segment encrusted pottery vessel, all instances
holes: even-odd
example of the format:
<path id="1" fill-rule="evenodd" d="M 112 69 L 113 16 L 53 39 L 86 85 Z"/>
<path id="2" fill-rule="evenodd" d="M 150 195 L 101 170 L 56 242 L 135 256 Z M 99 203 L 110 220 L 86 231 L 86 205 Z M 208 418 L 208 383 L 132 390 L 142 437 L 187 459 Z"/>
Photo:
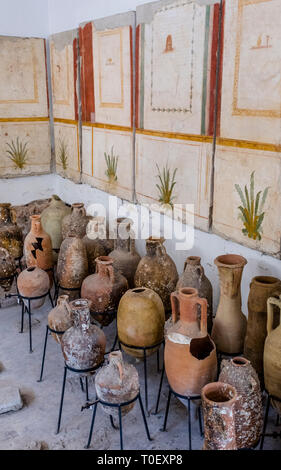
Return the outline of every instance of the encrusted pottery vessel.
<path id="1" fill-rule="evenodd" d="M 64 239 L 68 237 L 72 237 L 83 238 L 86 234 L 86 229 L 89 219 L 86 214 L 86 211 L 83 203 L 74 203 L 71 207 L 71 213 L 67 215 L 63 218 L 62 225 L 62 238 Z"/>
<path id="2" fill-rule="evenodd" d="M 272 399 L 272 403 L 277 412 L 281 415 L 281 295 L 278 299 L 273 297 L 269 298 L 267 302 L 268 307 L 267 330 L 268 335 L 265 341 L 264 354 L 264 377 L 266 390 L 280 401 Z M 274 307 L 279 308 L 279 325 L 273 330 Z"/>
<path id="3" fill-rule="evenodd" d="M 11 287 L 13 283 L 13 276 L 15 275 L 16 271 L 16 266 L 14 258 L 13 258 L 7 250 L 1 247 L 0 248 L 0 285 L 4 290 L 5 292 L 10 290 Z"/>
<path id="4" fill-rule="evenodd" d="M 29 267 L 20 273 L 17 279 L 17 284 L 18 290 L 21 295 L 25 297 L 39 297 L 45 294 L 49 291 L 50 287 L 50 280 L 48 275 L 45 271 L 40 268 L 36 267 Z M 45 301 L 45 297 L 41 299 L 32 300 L 32 309 L 39 308 L 43 305 Z"/>
<path id="5" fill-rule="evenodd" d="M 71 309 L 69 303 L 69 295 L 62 295 L 58 297 L 57 304 L 50 312 L 48 315 L 48 324 L 51 329 L 60 333 L 60 334 L 55 334 L 57 333 L 51 332 L 54 339 L 59 343 L 61 342 L 62 335 L 61 333 L 64 332 L 73 325 L 73 321 Z"/>
<path id="6" fill-rule="evenodd" d="M 95 261 L 98 257 L 107 255 L 107 251 L 104 242 L 106 240 L 98 238 L 101 236 L 106 236 L 105 219 L 104 217 L 91 217 L 87 226 L 87 232 L 83 239 L 84 244 L 86 249 L 88 260 L 88 266 L 89 274 L 95 273 L 96 265 Z"/>
<path id="7" fill-rule="evenodd" d="M 10 254 L 14 258 L 21 258 L 23 254 L 23 237 L 21 229 L 17 225 L 17 224 L 12 222 L 11 209 L 11 204 L 7 203 L 2 203 L 0 206 L 0 247 L 6 249 Z"/>
<path id="8" fill-rule="evenodd" d="M 73 237 L 67 237 L 62 243 L 59 254 L 57 266 L 57 275 L 59 284 L 63 287 L 71 299 L 77 298 L 83 281 L 88 274 L 88 261 L 85 247 L 82 239 Z M 72 289 L 77 289 L 76 291 Z"/>

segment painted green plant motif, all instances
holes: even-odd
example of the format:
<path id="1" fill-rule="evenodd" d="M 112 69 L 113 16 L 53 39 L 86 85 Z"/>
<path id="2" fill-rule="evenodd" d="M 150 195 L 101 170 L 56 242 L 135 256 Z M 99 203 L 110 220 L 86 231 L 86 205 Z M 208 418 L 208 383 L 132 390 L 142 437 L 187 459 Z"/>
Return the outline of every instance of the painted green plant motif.
<path id="1" fill-rule="evenodd" d="M 20 169 L 20 170 L 24 169 L 28 161 L 27 157 L 28 153 L 29 150 L 27 146 L 27 142 L 24 143 L 17 138 L 15 143 L 14 140 L 11 140 L 11 143 L 6 142 L 7 148 L 6 152 L 11 161 L 14 163 L 15 167 Z"/>
<path id="2" fill-rule="evenodd" d="M 67 149 L 67 144 L 63 141 L 65 140 L 60 140 L 59 145 L 59 160 L 63 168 L 63 170 L 67 170 L 67 169 L 68 163 L 67 165 L 68 160 Z"/>
<path id="3" fill-rule="evenodd" d="M 158 201 L 163 205 L 167 205 L 173 207 L 173 200 L 176 198 L 173 195 L 174 188 L 176 184 L 175 176 L 177 171 L 177 167 L 172 173 L 170 169 L 167 164 L 163 167 L 162 172 L 159 167 L 157 163 L 156 165 L 158 172 L 157 178 L 159 179 L 159 183 L 156 184 L 159 193 L 159 197 Z"/>
<path id="4" fill-rule="evenodd" d="M 108 179 L 109 183 L 113 183 L 113 182 L 117 181 L 117 169 L 119 156 L 115 156 L 113 153 L 113 146 L 112 146 L 110 155 L 105 153 L 107 152 L 104 152 L 104 153 L 106 164 L 107 169 L 105 173 Z"/>
<path id="5" fill-rule="evenodd" d="M 264 206 L 268 194 L 269 186 L 263 192 L 259 191 L 255 196 L 255 187 L 254 176 L 255 172 L 253 171 L 250 177 L 250 192 L 245 184 L 244 193 L 239 185 L 235 183 L 235 188 L 239 195 L 242 205 L 238 207 L 240 212 L 238 217 L 243 223 L 244 227 L 242 231 L 244 235 L 255 240 L 261 240 L 262 228 L 262 224 L 264 219 L 265 213 L 263 210 Z"/>

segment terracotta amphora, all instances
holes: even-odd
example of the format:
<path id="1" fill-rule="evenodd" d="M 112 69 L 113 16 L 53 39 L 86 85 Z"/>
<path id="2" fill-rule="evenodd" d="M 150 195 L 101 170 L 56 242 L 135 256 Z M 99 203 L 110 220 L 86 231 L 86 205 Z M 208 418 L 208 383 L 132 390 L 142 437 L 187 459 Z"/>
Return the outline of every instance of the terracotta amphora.
<path id="1" fill-rule="evenodd" d="M 237 392 L 237 397 L 235 405 L 235 420 L 236 444 L 238 449 L 243 449 L 255 447 L 260 438 L 263 422 L 263 418 L 262 395 L 258 376 L 251 364 L 246 358 L 240 357 L 236 357 L 230 360 L 223 360 L 221 364 L 221 371 L 219 377 L 219 381 L 234 386 Z"/>
<path id="2" fill-rule="evenodd" d="M 175 392 L 185 396 L 200 395 L 202 387 L 208 383 L 215 380 L 217 373 L 217 365 L 216 348 L 214 343 L 209 336 L 207 332 L 207 300 L 199 297 L 197 289 L 191 288 L 183 288 L 171 294 L 172 312 L 172 325 L 167 332 L 164 355 L 165 368 L 168 381 L 171 387 Z M 199 324 L 198 307 L 201 306 L 201 319 Z"/>
<path id="3" fill-rule="evenodd" d="M 79 297 L 79 290 L 81 287 L 83 281 L 88 274 L 88 261 L 85 247 L 82 239 L 74 237 L 67 237 L 62 243 L 59 254 L 57 266 L 57 276 L 60 286 L 64 288 L 68 296 L 72 299 Z"/>
<path id="4" fill-rule="evenodd" d="M 16 266 L 14 258 L 13 258 L 7 250 L 1 247 L 0 248 L 0 285 L 4 290 L 6 292 L 10 290 L 13 283 L 14 278 L 12 277 L 15 275 L 16 271 Z"/>
<path id="5" fill-rule="evenodd" d="M 176 265 L 166 251 L 164 244 L 165 239 L 162 236 L 161 238 L 149 237 L 146 241 L 146 246 L 147 254 L 141 260 L 138 265 L 135 275 L 135 287 L 146 287 L 155 291 L 160 297 L 163 303 L 166 312 L 170 312 L 170 295 L 175 290 L 178 279 L 178 275 Z"/>
<path id="6" fill-rule="evenodd" d="M 71 212 L 70 207 L 65 204 L 57 195 L 53 195 L 47 208 L 45 208 L 41 214 L 41 221 L 43 229 L 50 235 L 52 243 L 53 252 L 53 256 L 54 262 L 57 262 L 58 254 L 62 241 L 62 222 L 63 218 Z"/>
<path id="7" fill-rule="evenodd" d="M 69 328 L 73 325 L 73 321 L 71 309 L 69 303 L 69 295 L 62 295 L 58 297 L 57 304 L 48 314 L 48 324 L 51 329 L 60 333 L 61 334 L 57 334 L 53 332 L 51 332 L 54 339 L 59 343 L 61 343 L 62 334 Z"/>
<path id="8" fill-rule="evenodd" d="M 41 215 L 32 215 L 31 218 L 31 230 L 27 235 L 24 242 L 24 251 L 25 259 L 27 267 L 31 267 L 35 266 L 48 272 L 51 284 L 52 286 L 53 279 L 53 275 L 52 271 L 53 265 L 53 257 L 52 244 L 50 236 L 44 231 L 41 222 Z"/>
<path id="9" fill-rule="evenodd" d="M 140 347 L 149 347 L 159 343 L 163 340 L 164 334 L 165 313 L 163 304 L 158 294 L 152 290 L 147 288 L 136 288 L 127 291 L 120 300 L 117 315 L 117 328 L 119 340 L 128 345 Z M 130 355 L 139 358 L 143 358 L 144 354 L 142 350 L 129 348 L 122 345 L 122 349 Z M 160 345 L 156 347 L 146 350 L 146 355 L 149 356 L 159 349 Z"/>
<path id="10" fill-rule="evenodd" d="M 281 294 L 281 281 L 277 278 L 269 276 L 257 276 L 252 279 L 250 286 L 250 290 L 248 300 L 248 319 L 246 335 L 244 345 L 244 356 L 251 361 L 252 365 L 258 374 L 262 387 L 264 386 L 263 369 L 263 359 L 264 345 L 267 334 L 267 299 L 271 296 Z M 279 323 L 279 314 L 278 309 L 275 308 L 274 317 L 274 328 Z"/>
<path id="11" fill-rule="evenodd" d="M 17 279 L 17 287 L 20 294 L 24 297 L 39 297 L 49 292 L 50 286 L 50 280 L 48 274 L 43 270 L 37 267 L 29 267 L 20 273 Z M 45 303 L 45 297 L 41 299 L 33 300 L 32 301 L 31 305 L 33 309 L 39 308 Z"/>
<path id="12" fill-rule="evenodd" d="M 114 241 L 114 249 L 109 255 L 114 261 L 114 268 L 119 271 L 122 275 L 126 277 L 130 288 L 134 287 L 134 277 L 138 264 L 140 260 L 140 256 L 135 249 L 135 240 L 129 235 L 133 233 L 132 232 L 131 227 L 133 222 L 131 219 L 123 218 L 119 218 L 117 221 L 117 231 L 116 238 Z"/>
<path id="13" fill-rule="evenodd" d="M 213 322 L 213 291 L 211 283 L 205 274 L 203 266 L 201 264 L 201 258 L 198 256 L 191 256 L 186 259 L 184 266 L 184 272 L 180 277 L 177 284 L 176 289 L 177 290 L 184 287 L 191 287 L 197 289 L 199 297 L 206 298 L 208 303 L 207 316 L 207 325 L 208 331 L 211 335 L 212 326 Z"/>
<path id="14" fill-rule="evenodd" d="M 23 237 L 21 229 L 12 221 L 11 210 L 11 204 L 7 203 L 2 203 L 0 206 L 0 247 L 6 249 L 14 259 L 22 258 L 23 252 Z"/>
<path id="15" fill-rule="evenodd" d="M 123 361 L 122 352 L 120 351 L 114 351 L 109 354 L 109 363 L 101 368 L 98 372 L 95 379 L 95 385 L 98 399 L 109 403 L 116 404 L 124 403 L 133 399 L 139 394 L 139 379 L 137 370 L 134 366 Z M 118 408 L 114 408 L 103 406 L 104 412 L 113 416 L 118 417 Z M 126 414 L 133 409 L 135 402 L 134 402 L 126 406 L 121 406 L 122 415 Z"/>
<path id="16" fill-rule="evenodd" d="M 268 335 L 265 341 L 264 352 L 264 375 L 265 387 L 268 393 L 280 400 L 280 401 L 272 400 L 272 403 L 277 412 L 281 415 L 281 296 L 277 299 L 271 296 L 267 301 L 268 310 L 267 311 L 268 315 L 267 322 L 267 331 Z M 276 306 L 279 308 L 280 317 L 278 326 L 273 330 L 274 307 Z"/>
<path id="17" fill-rule="evenodd" d="M 227 254 L 217 257 L 214 261 L 219 271 L 220 287 L 220 298 L 216 316 L 213 323 L 212 334 L 211 336 L 215 343 L 218 351 L 223 353 L 239 355 L 243 350 L 245 336 L 247 325 L 247 320 L 241 309 L 241 292 L 240 288 L 243 269 L 247 262 L 245 258 L 239 255 L 233 254 Z"/>
<path id="18" fill-rule="evenodd" d="M 86 234 L 86 228 L 89 221 L 89 217 L 87 217 L 85 208 L 83 203 L 74 203 L 71 207 L 71 213 L 67 215 L 63 218 L 62 225 L 62 238 L 64 239 L 68 237 L 72 237 L 83 238 Z"/>
<path id="19" fill-rule="evenodd" d="M 84 244 L 86 249 L 88 260 L 88 268 L 89 274 L 95 273 L 96 264 L 95 261 L 98 257 L 107 255 L 107 251 L 103 240 L 99 238 L 99 236 L 106 237 L 105 217 L 91 217 L 87 226 L 87 232 L 83 239 Z"/>
<path id="20" fill-rule="evenodd" d="M 119 302 L 124 293 L 128 290 L 128 280 L 113 268 L 113 259 L 106 256 L 96 258 L 97 272 L 85 278 L 82 284 L 81 291 L 81 297 L 89 300 L 91 316 L 103 326 L 107 326 L 113 321 L 115 317 L 112 313 L 117 312 Z"/>
<path id="21" fill-rule="evenodd" d="M 90 321 L 90 314 L 88 301 L 84 299 L 78 299 L 71 302 L 70 305 L 74 322 L 74 326 L 70 327 L 63 335 L 61 341 L 62 350 L 65 361 L 68 366 L 77 370 L 83 370 L 92 369 L 100 365 L 104 359 L 106 344 L 106 339 L 105 335 L 101 329 L 95 325 L 92 325 Z M 94 372 L 88 371 L 84 374 L 90 374 Z"/>
<path id="22" fill-rule="evenodd" d="M 237 398 L 236 388 L 226 383 L 218 382 L 206 384 L 201 393 L 204 422 L 204 441 L 203 450 L 237 450 L 235 426 L 235 405 Z"/>

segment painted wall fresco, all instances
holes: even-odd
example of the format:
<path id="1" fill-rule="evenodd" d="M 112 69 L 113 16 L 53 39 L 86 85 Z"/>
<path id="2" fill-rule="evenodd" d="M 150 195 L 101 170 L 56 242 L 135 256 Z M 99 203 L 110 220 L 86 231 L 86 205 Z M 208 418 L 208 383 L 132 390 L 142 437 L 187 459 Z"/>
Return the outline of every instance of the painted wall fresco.
<path id="1" fill-rule="evenodd" d="M 47 82 L 45 43 L 44 39 L 28 38 L 21 38 L 2 36 L 0 40 L 0 149 L 1 156 L 0 176 L 19 176 L 29 174 L 49 173 L 51 155 Z"/>
<path id="2" fill-rule="evenodd" d="M 133 49 L 132 37 L 135 13 L 130 11 L 129 13 L 94 21 L 80 26 L 81 76 L 82 130 L 82 141 L 83 157 L 82 180 L 98 188 L 109 192 L 122 198 L 131 200 L 133 192 L 133 160 L 134 156 L 133 139 Z M 110 155 L 114 148 L 113 156 L 118 157 L 116 172 L 114 180 L 108 176 L 110 169 L 105 154 Z"/>
<path id="3" fill-rule="evenodd" d="M 78 108 L 78 100 L 77 96 L 78 82 L 77 72 L 78 38 L 78 30 L 72 30 L 56 34 L 50 37 L 50 51 L 51 73 L 54 122 L 55 149 L 56 165 L 57 172 L 63 176 L 68 177 L 76 181 L 80 181 L 80 160 L 79 137 Z"/>

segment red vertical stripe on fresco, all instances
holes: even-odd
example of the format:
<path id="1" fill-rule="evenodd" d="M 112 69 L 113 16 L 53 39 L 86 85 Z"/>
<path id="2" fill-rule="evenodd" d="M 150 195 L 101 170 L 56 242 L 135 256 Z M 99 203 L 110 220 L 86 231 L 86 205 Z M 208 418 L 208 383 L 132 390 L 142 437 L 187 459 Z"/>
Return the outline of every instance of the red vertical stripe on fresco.
<path id="1" fill-rule="evenodd" d="M 77 87 L 77 60 L 78 56 L 77 43 L 77 39 L 76 37 L 73 41 L 73 47 L 74 67 L 74 102 L 75 116 L 75 120 L 78 120 L 78 106 Z"/>
<path id="2" fill-rule="evenodd" d="M 131 71 L 130 69 L 131 88 L 131 127 L 133 127 L 133 122 L 134 104 L 134 92 L 133 73 L 133 35 L 132 26 L 130 26 L 130 65 Z"/>
<path id="3" fill-rule="evenodd" d="M 92 23 L 87 23 L 83 28 L 79 28 L 79 32 L 81 65 L 81 94 L 82 116 L 83 121 L 91 122 L 91 114 L 95 111 L 94 88 L 94 81 L 93 58 L 92 35 Z"/>
<path id="4" fill-rule="evenodd" d="M 45 62 L 45 67 L 46 83 L 46 87 L 47 101 L 48 115 L 49 117 L 49 105 L 50 107 L 49 98 L 48 81 L 47 57 L 46 45 L 46 41 L 44 38 L 44 44 Z"/>
<path id="5" fill-rule="evenodd" d="M 135 94 L 135 124 L 137 129 L 139 126 L 139 101 L 140 97 L 139 95 L 140 91 L 139 82 L 140 79 L 139 74 L 139 66 L 140 68 L 139 60 L 140 40 L 140 25 L 138 25 L 136 29 L 136 53 L 135 51 L 136 56 L 135 65 L 136 69 L 136 73 Z"/>
<path id="6" fill-rule="evenodd" d="M 209 118 L 209 122 L 208 135 L 214 135 L 214 114 L 216 94 L 216 73 L 217 59 L 218 43 L 219 21 L 219 4 L 214 5 L 213 32 L 212 44 L 211 57 L 211 65 L 210 88 L 210 99 Z M 216 129 L 218 137 L 220 134 L 221 103 L 222 78 L 223 64 L 223 54 L 224 32 L 224 20 L 225 2 L 223 1 L 222 13 L 221 36 L 220 63 L 220 69 L 218 85 L 217 108 L 217 127 Z"/>

